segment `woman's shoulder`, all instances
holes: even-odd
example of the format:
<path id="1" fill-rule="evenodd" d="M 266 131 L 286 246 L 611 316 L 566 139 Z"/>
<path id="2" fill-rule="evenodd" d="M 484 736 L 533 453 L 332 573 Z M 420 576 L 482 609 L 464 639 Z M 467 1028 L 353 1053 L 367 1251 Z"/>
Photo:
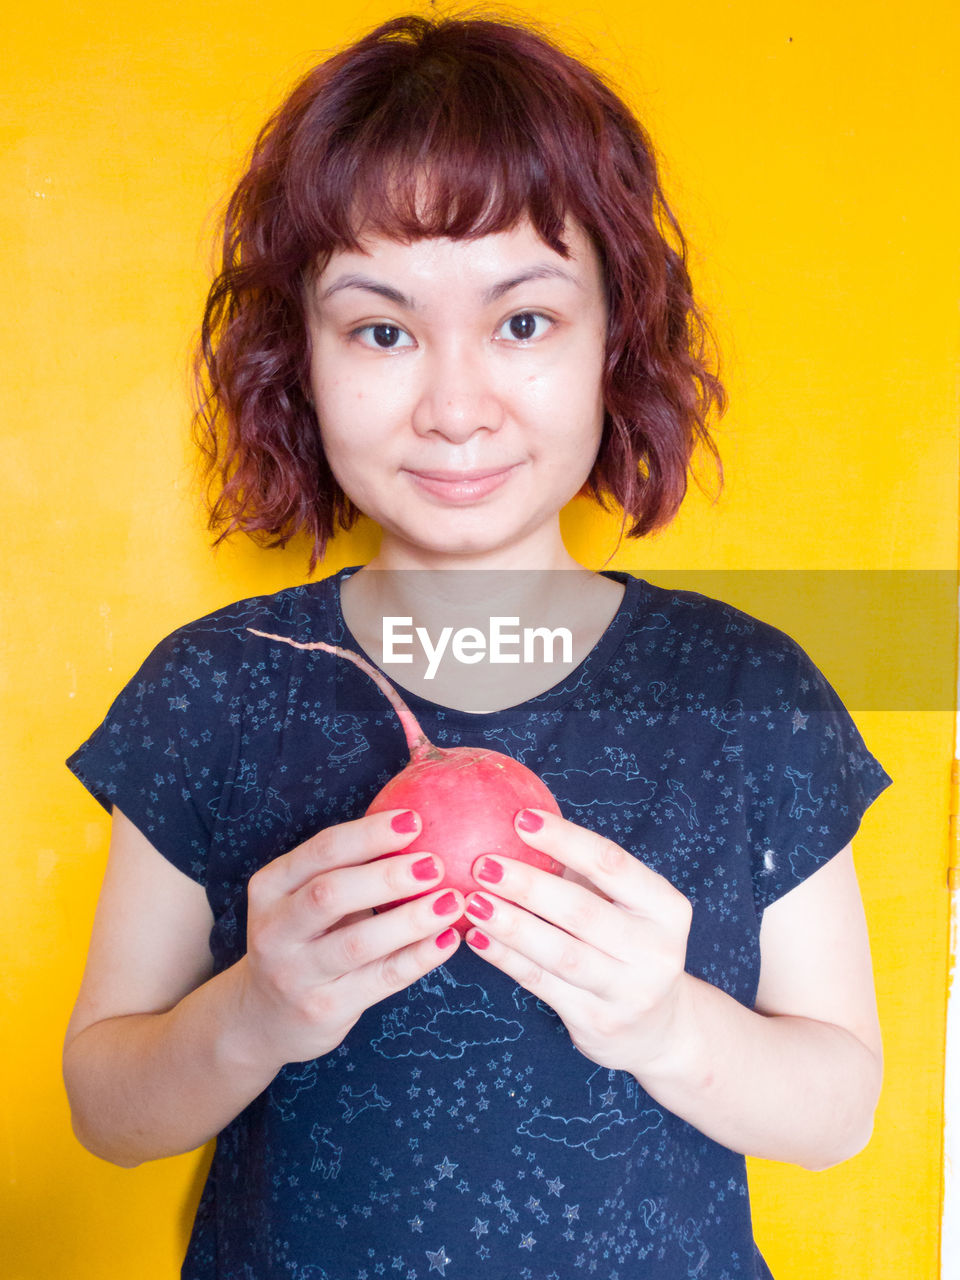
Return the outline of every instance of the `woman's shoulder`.
<path id="1" fill-rule="evenodd" d="M 125 684 L 111 709 L 115 713 L 129 707 L 137 717 L 159 719 L 162 714 L 177 712 L 191 719 L 215 716 L 218 709 L 248 699 L 254 694 L 263 699 L 287 680 L 290 664 L 301 651 L 266 640 L 255 632 L 287 636 L 301 641 L 330 640 L 337 634 L 340 614 L 338 593 L 333 578 L 312 583 L 290 587 L 272 593 L 243 598 L 175 628 L 156 643 Z"/>
<path id="2" fill-rule="evenodd" d="M 800 644 L 782 629 L 722 599 L 680 586 L 656 585 L 644 579 L 634 578 L 628 588 L 636 599 L 631 634 L 634 644 L 678 658 L 685 665 L 714 674 L 733 665 L 745 673 L 782 669 L 786 670 L 812 663 Z"/>
<path id="3" fill-rule="evenodd" d="M 300 640 L 331 639 L 338 625 L 339 612 L 337 574 L 317 582 L 293 586 L 271 593 L 247 597 L 218 608 L 173 630 L 160 641 L 154 652 L 161 655 L 188 654 L 230 657 L 234 661 L 243 658 L 264 643 L 255 631 L 278 632 Z"/>
<path id="4" fill-rule="evenodd" d="M 307 639 L 326 638 L 334 628 L 339 606 L 333 582 L 323 581 L 237 601 L 174 629 L 155 646 L 114 699 L 103 721 L 68 760 L 68 765 L 106 808 L 117 803 L 164 852 L 168 849 L 158 797 L 178 796 L 189 805 L 199 805 L 200 825 L 191 836 L 192 847 L 200 847 L 209 813 L 216 809 L 221 788 L 234 770 L 237 735 L 262 728 L 273 731 L 284 722 L 290 660 L 300 652 L 286 645 L 271 644 L 251 632 L 250 628 Z"/>

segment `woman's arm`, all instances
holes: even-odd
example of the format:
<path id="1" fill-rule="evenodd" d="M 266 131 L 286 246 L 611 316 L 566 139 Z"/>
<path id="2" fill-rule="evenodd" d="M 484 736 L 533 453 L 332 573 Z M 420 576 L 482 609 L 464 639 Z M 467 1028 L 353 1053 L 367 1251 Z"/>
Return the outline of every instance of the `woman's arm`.
<path id="1" fill-rule="evenodd" d="M 740 1152 L 821 1169 L 854 1155 L 868 1141 L 880 1086 L 882 1057 L 866 928 L 849 846 L 765 912 L 760 930 L 761 972 L 756 1009 L 748 1009 L 725 992 L 683 971 L 691 905 L 668 881 L 608 840 L 542 812 L 543 829 L 523 837 L 579 874 L 562 880 L 508 859 L 493 859 L 504 874 L 495 882 L 480 882 L 493 914 L 466 909 L 490 942 L 480 952 L 557 1011 L 579 1049 L 600 1065 L 630 1071 L 656 1100 L 718 1142 Z"/>
<path id="2" fill-rule="evenodd" d="M 236 973 L 233 969 L 213 980 L 208 940 L 212 918 L 204 889 L 167 861 L 122 814 L 115 810 L 106 875 L 97 908 L 85 973 L 65 1037 L 63 1068 L 75 1135 L 94 1154 L 128 1168 L 144 1159 L 184 1152 L 202 1144 L 226 1123 L 270 1081 L 270 1068 L 232 1064 L 231 1014 L 236 1004 Z"/>
<path id="3" fill-rule="evenodd" d="M 443 875 L 439 858 L 425 879 L 423 854 L 369 861 L 410 843 L 411 833 L 392 831 L 389 812 L 329 828 L 259 871 L 250 882 L 249 950 L 239 962 L 213 978 L 208 939 L 212 920 L 204 889 L 171 865 L 121 813 L 115 811 L 110 853 L 84 977 L 66 1035 L 63 1065 L 75 1132 L 82 1143 L 95 1154 L 123 1166 L 194 1149 L 216 1134 L 267 1086 L 284 1063 L 319 1056 L 337 1045 L 366 1007 L 415 981 L 453 953 L 459 934 L 438 946 L 437 933 L 462 913 L 462 896 L 453 894 L 438 913 L 436 892 L 373 917 L 370 907 L 428 888 Z"/>
<path id="4" fill-rule="evenodd" d="M 764 912 L 760 931 L 761 969 L 756 1009 L 752 1012 L 715 987 L 687 975 L 678 1009 L 675 1036 L 661 1058 L 646 1069 L 642 1083 L 652 1095 L 714 1139 L 743 1153 L 823 1169 L 856 1155 L 869 1141 L 882 1078 L 882 1051 L 867 930 L 851 851 L 849 846 Z"/>

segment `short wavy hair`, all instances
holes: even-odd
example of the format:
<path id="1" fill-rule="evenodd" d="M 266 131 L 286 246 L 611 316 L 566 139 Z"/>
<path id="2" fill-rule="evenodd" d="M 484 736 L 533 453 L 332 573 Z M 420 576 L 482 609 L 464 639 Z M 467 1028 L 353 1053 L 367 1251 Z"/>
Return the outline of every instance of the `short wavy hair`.
<path id="1" fill-rule="evenodd" d="M 684 236 L 662 193 L 653 146 L 640 122 L 599 75 L 525 23 L 483 17 L 401 17 L 388 21 L 307 73 L 263 128 L 225 212 L 221 269 L 208 294 L 196 361 L 197 401 L 194 430 L 204 458 L 211 528 L 222 538 L 241 530 L 268 546 L 281 546 L 300 532 L 312 540 L 311 572 L 337 528 L 350 529 L 360 514 L 329 470 L 309 392 L 309 345 L 304 287 L 338 249 L 356 249 L 361 231 L 407 240 L 430 236 L 468 238 L 508 230 L 527 216 L 547 244 L 566 257 L 563 229 L 569 215 L 584 228 L 598 250 L 608 296 L 608 326 L 603 381 L 604 419 L 601 444 L 585 490 L 606 510 L 613 501 L 622 510 L 621 536 L 640 537 L 670 522 L 684 498 L 694 450 L 704 444 L 723 473 L 707 419 L 726 406 L 710 331 L 692 294 Z"/>

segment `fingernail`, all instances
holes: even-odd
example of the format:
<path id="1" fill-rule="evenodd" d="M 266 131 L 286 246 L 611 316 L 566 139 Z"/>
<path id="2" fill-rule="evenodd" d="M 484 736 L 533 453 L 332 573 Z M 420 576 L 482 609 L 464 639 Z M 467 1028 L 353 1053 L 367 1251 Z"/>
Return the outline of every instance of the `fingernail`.
<path id="1" fill-rule="evenodd" d="M 466 936 L 467 943 L 473 947 L 480 950 L 484 950 L 488 948 L 490 944 L 489 937 L 474 927 Z"/>
<path id="2" fill-rule="evenodd" d="M 530 809 L 522 809 L 517 815 L 515 821 L 515 825 L 522 830 L 529 832 L 534 832 L 542 828 L 544 819 Z"/>
<path id="3" fill-rule="evenodd" d="M 417 818 L 413 811 L 408 810 L 394 816 L 391 822 L 391 826 L 394 831 L 398 833 L 410 833 L 415 831 L 418 825 Z"/>
<path id="4" fill-rule="evenodd" d="M 436 943 L 437 947 L 443 949 L 449 947 L 457 937 L 457 930 L 453 928 L 449 928 L 436 937 Z"/>
<path id="5" fill-rule="evenodd" d="M 439 869 L 435 861 L 432 857 L 428 856 L 420 859 L 411 866 L 412 875 L 418 880 L 424 881 L 436 878 L 439 873 Z"/>
<path id="6" fill-rule="evenodd" d="M 448 892 L 435 901 L 433 905 L 433 910 L 436 914 L 441 915 L 448 914 L 457 907 L 457 900 L 456 895 L 452 892 Z"/>
<path id="7" fill-rule="evenodd" d="M 492 917 L 494 909 L 493 904 L 487 899 L 479 894 L 473 894 L 466 904 L 465 909 L 467 913 L 481 920 L 488 920 Z"/>
<path id="8" fill-rule="evenodd" d="M 497 883 L 501 881 L 503 877 L 503 870 L 502 866 L 488 857 L 484 857 L 475 873 L 477 879 L 490 883 Z"/>

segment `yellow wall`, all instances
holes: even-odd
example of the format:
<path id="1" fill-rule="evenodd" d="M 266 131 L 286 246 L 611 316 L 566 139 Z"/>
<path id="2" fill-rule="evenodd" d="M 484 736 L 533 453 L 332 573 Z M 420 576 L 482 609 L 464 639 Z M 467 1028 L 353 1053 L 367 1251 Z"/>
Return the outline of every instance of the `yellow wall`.
<path id="1" fill-rule="evenodd" d="M 2 279 L 4 568 L 0 766 L 4 794 L 0 961 L 8 1043 L 0 1057 L 3 1275 L 11 1280 L 160 1280 L 177 1272 L 197 1183 L 197 1156 L 123 1172 L 92 1159 L 73 1141 L 59 1075 L 60 1040 L 79 979 L 108 837 L 106 819 L 61 765 L 155 642 L 175 626 L 232 599 L 296 582 L 306 572 L 302 547 L 279 555 L 242 545 L 211 556 L 190 485 L 183 372 L 207 277 L 209 215 L 264 114 L 317 53 L 400 9 L 390 4 L 323 6 L 288 0 L 194 0 L 190 5 L 32 0 L 4 19 L 7 102 L 0 125 Z M 671 4 L 526 2 L 518 6 L 586 36 L 641 110 L 667 158 L 667 179 L 696 250 L 694 264 L 724 345 L 732 408 L 719 435 L 729 482 L 718 507 L 694 491 L 679 521 L 659 539 L 622 549 L 612 564 L 669 581 L 676 570 L 955 570 L 957 549 L 957 185 L 952 75 L 960 42 L 952 0 L 771 4 L 764 0 L 673 0 Z M 887 1042 L 887 1082 L 872 1146 L 847 1166 L 819 1175 L 756 1163 L 752 1169 L 758 1237 L 779 1280 L 936 1276 L 943 1023 L 947 963 L 946 810 L 953 727 L 947 695 L 925 710 L 890 710 L 883 693 L 904 663 L 953 673 L 953 614 L 938 617 L 939 634 L 873 624 L 847 647 L 846 669 L 812 614 L 794 610 L 793 578 L 743 575 L 731 580 L 745 605 L 794 631 L 846 694 L 861 650 L 876 672 L 858 723 L 897 783 L 868 814 L 858 845 Z M 612 547 L 612 524 L 578 506 L 567 522 L 572 550 L 598 564 Z M 338 543 L 324 571 L 364 557 L 370 532 Z M 852 626 L 848 577 L 828 594 Z"/>

